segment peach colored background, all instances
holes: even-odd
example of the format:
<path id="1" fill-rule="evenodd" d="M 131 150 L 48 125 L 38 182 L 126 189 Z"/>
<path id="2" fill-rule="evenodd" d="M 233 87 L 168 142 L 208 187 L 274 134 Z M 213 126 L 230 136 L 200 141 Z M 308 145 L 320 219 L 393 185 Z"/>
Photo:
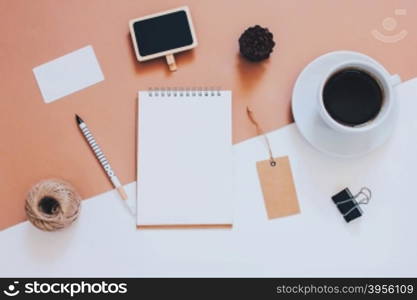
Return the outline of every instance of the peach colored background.
<path id="1" fill-rule="evenodd" d="M 140 89 L 163 86 L 220 86 L 234 91 L 233 119 L 234 143 L 240 142 L 255 135 L 255 130 L 245 116 L 245 106 L 249 102 L 266 130 L 276 129 L 291 122 L 290 107 L 291 90 L 296 76 L 308 62 L 325 52 L 344 49 L 360 51 L 380 61 L 393 73 L 399 73 L 405 80 L 417 75 L 417 2 L 413 0 L 394 1 L 386 0 L 347 0 L 343 1 L 325 0 L 228 0 L 141 0 L 77 0 L 67 1 L 45 0 L 0 0 L 0 185 L 0 230 L 24 220 L 24 201 L 28 189 L 39 180 L 51 177 L 63 178 L 74 184 L 84 198 L 112 189 L 109 182 L 79 133 L 74 120 L 74 112 L 83 117 L 88 123 L 122 181 L 126 183 L 135 180 L 135 158 L 136 92 Z M 142 63 L 136 62 L 128 33 L 128 21 L 133 18 L 189 4 L 200 45 L 193 51 L 177 55 L 178 72 L 169 73 L 163 59 Z M 89 44 L 93 46 L 106 78 L 103 82 L 50 104 L 44 104 L 32 72 L 32 68 Z M 270 60 L 262 64 L 250 64 L 239 58 L 237 40 L 243 29 L 255 24 L 267 27 L 274 33 L 277 46 Z M 372 37 L 370 31 L 375 28 L 383 32 L 381 22 L 386 17 L 392 16 L 395 8 L 406 8 L 409 15 L 396 17 L 400 29 L 408 29 L 409 35 L 397 44 L 384 44 Z"/>

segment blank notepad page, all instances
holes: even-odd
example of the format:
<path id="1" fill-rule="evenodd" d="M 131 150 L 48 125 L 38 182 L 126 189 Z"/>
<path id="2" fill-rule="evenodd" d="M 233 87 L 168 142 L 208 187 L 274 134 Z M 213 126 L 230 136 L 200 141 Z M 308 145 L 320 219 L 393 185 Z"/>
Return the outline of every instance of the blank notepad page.
<path id="1" fill-rule="evenodd" d="M 143 91 L 139 94 L 138 131 L 138 176 L 137 223 L 138 227 L 155 226 L 167 226 L 232 225 L 232 135 L 231 112 L 231 91 Z"/>

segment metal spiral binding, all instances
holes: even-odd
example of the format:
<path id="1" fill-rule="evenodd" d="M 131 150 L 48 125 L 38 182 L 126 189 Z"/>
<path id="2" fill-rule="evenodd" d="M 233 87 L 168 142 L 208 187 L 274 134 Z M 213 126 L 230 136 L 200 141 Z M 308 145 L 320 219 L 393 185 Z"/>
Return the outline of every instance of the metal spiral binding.
<path id="1" fill-rule="evenodd" d="M 193 97 L 197 96 L 202 97 L 208 97 L 221 96 L 221 89 L 213 87 L 197 87 L 193 88 L 179 87 L 175 87 L 167 88 L 162 87 L 158 88 L 149 88 L 148 93 L 150 97 Z"/>

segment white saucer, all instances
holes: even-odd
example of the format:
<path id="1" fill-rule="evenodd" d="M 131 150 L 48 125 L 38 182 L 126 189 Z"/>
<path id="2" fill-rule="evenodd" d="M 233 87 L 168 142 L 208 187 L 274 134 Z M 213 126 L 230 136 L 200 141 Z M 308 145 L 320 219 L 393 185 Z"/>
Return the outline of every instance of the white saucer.
<path id="1" fill-rule="evenodd" d="M 319 106 L 317 97 L 319 87 L 324 76 L 330 69 L 344 61 L 353 59 L 374 64 L 375 68 L 380 68 L 383 72 L 387 72 L 378 62 L 367 56 L 359 53 L 347 51 L 339 51 L 329 53 L 319 57 L 306 66 L 298 77 L 294 87 L 292 99 L 292 110 L 296 125 L 306 140 L 316 149 L 327 154 L 339 157 L 354 157 L 366 154 L 382 145 L 391 135 L 395 124 L 398 108 L 398 102 L 393 106 L 395 110 L 381 125 L 368 132 L 357 134 L 340 133 L 330 128 L 321 117 L 319 113 Z"/>

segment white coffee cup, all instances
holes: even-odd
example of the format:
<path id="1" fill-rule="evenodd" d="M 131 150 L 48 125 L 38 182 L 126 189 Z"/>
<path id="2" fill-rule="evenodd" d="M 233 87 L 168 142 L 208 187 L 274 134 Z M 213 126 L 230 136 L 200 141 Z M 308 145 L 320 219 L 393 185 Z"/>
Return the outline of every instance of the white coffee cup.
<path id="1" fill-rule="evenodd" d="M 396 105 L 396 96 L 393 87 L 401 83 L 401 79 L 399 75 L 391 75 L 384 69 L 370 62 L 367 62 L 351 60 L 352 61 L 346 61 L 337 65 L 327 72 L 323 77 L 323 79 L 318 91 L 318 102 L 320 115 L 326 124 L 331 128 L 339 132 L 349 134 L 362 133 L 370 131 L 381 125 L 385 121 L 387 120 L 389 115 L 394 111 L 393 106 Z M 354 126 L 345 125 L 333 119 L 326 109 L 323 100 L 323 91 L 326 84 L 330 77 L 336 73 L 345 69 L 357 69 L 368 74 L 378 82 L 383 94 L 383 100 L 381 108 L 378 114 L 374 119 L 362 124 Z"/>

